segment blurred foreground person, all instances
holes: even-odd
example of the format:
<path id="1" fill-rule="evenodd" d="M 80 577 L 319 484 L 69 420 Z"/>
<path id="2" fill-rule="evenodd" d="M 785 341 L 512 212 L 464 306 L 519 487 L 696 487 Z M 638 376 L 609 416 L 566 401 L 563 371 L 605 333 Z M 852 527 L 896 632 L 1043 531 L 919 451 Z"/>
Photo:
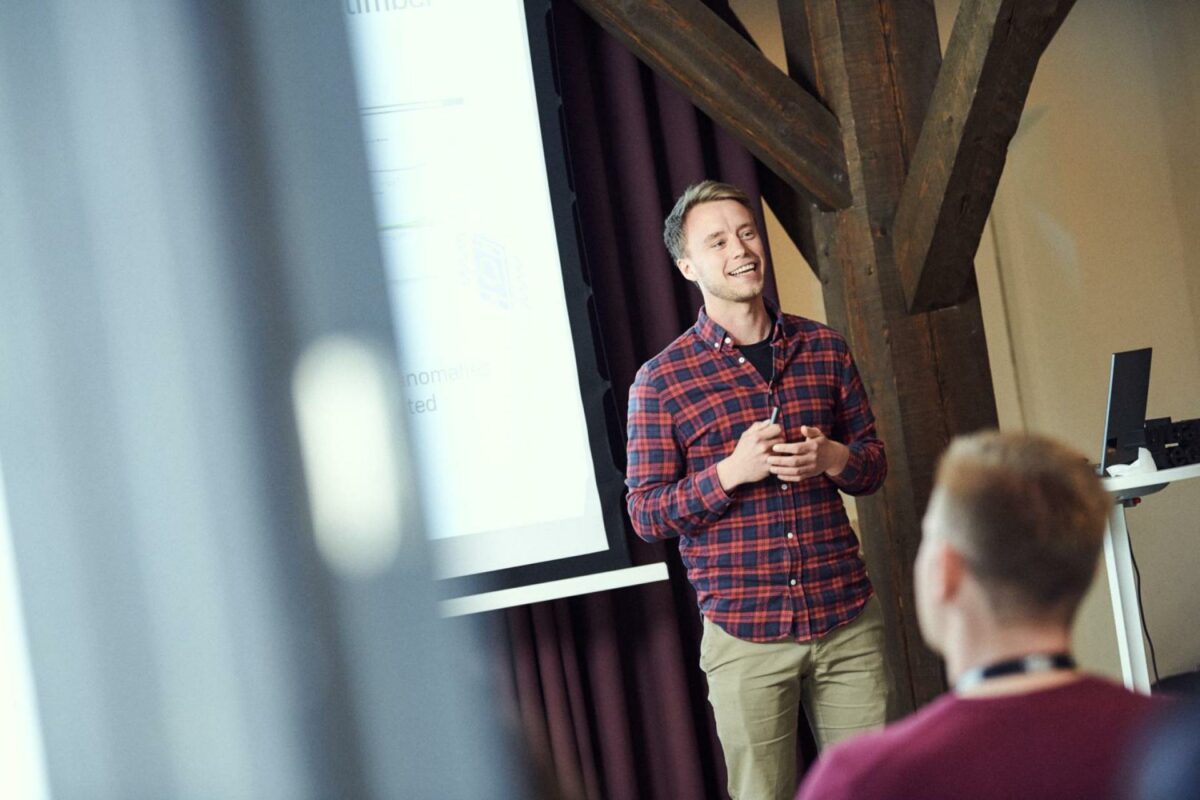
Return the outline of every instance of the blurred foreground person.
<path id="1" fill-rule="evenodd" d="M 952 691 L 900 722 L 845 743 L 822 755 L 799 792 L 802 800 L 893 798 L 1103 798 L 1117 795 L 1117 773 L 1133 736 L 1157 702 L 1100 678 L 1080 673 L 1070 653 L 1070 633 L 1075 613 L 1094 576 L 1111 501 L 1083 456 L 1047 438 L 989 432 L 955 440 L 943 457 L 923 525 L 923 540 L 916 559 L 914 582 L 918 617 L 925 641 L 944 657 Z"/>

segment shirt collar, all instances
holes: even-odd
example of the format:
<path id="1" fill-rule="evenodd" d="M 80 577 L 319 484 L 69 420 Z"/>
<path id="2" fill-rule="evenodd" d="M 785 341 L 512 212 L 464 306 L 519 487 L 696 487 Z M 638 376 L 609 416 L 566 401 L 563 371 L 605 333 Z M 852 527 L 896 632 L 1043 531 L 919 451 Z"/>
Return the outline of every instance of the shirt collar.
<path id="1" fill-rule="evenodd" d="M 696 323 L 693 328 L 695 335 L 708 347 L 718 352 L 725 348 L 737 346 L 725 329 L 710 318 L 706 313 L 706 309 L 702 306 Z M 779 308 L 770 298 L 763 297 L 768 312 L 774 319 L 774 324 L 771 335 L 772 342 L 778 342 L 789 333 L 789 326 Z"/>

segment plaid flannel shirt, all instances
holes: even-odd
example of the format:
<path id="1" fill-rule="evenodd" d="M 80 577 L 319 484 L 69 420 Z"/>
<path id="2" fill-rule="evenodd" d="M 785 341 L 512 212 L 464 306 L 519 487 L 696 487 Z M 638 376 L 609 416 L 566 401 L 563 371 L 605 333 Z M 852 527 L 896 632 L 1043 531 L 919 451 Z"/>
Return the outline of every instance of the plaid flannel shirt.
<path id="1" fill-rule="evenodd" d="M 856 618 L 873 592 L 838 490 L 854 495 L 875 492 L 886 478 L 886 458 L 860 378 L 844 338 L 826 325 L 772 310 L 776 314 L 772 335 L 774 377 L 769 384 L 702 308 L 697 323 L 638 371 L 629 398 L 627 460 L 628 509 L 637 535 L 651 541 L 679 536 L 679 550 L 703 613 L 732 635 L 749 641 L 810 640 Z M 850 453 L 845 469 L 836 479 L 823 475 L 788 484 L 772 476 L 727 493 L 719 483 L 716 464 L 731 453 L 740 435 L 755 421 L 767 419 L 778 404 L 785 441 L 799 441 L 801 424 L 820 428 L 825 435 L 848 446 Z"/>

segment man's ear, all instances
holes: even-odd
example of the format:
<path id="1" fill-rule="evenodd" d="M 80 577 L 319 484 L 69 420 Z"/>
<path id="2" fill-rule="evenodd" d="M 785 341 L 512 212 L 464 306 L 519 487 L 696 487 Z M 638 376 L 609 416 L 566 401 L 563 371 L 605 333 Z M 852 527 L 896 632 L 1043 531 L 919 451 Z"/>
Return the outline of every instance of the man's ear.
<path id="1" fill-rule="evenodd" d="M 692 263 L 685 257 L 676 260 L 676 265 L 685 279 L 694 283 L 697 281 Z"/>
<path id="2" fill-rule="evenodd" d="M 938 574 L 942 601 L 952 600 L 961 590 L 967 574 L 967 566 L 965 558 L 952 544 L 943 541 L 938 544 L 936 555 L 936 567 Z"/>

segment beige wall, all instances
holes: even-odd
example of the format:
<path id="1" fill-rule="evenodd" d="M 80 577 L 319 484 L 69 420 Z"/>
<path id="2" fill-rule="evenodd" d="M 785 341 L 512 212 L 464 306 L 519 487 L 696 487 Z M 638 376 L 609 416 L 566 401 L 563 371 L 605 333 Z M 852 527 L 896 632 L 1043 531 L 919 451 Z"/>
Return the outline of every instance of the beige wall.
<path id="1" fill-rule="evenodd" d="M 1194 3 L 1145 3 L 1134 0 L 1091 0 L 1076 6 L 1042 59 L 994 204 L 987 243 L 975 260 L 984 295 L 990 348 L 1011 351 L 1011 374 L 994 377 L 1009 409 L 1002 424 L 1053 434 L 1096 458 L 1103 429 L 1109 357 L 1113 351 L 1152 346 L 1154 358 L 1148 416 L 1200 417 L 1200 255 L 1198 234 L 1200 187 L 1195 144 L 1198 128 L 1200 66 L 1196 54 L 1200 15 Z M 1200 596 L 1188 589 L 1200 576 L 1200 480 L 1151 496 L 1127 517 L 1143 578 L 1145 611 L 1163 676 L 1200 666 Z M 1086 602 L 1076 629 L 1077 650 L 1087 666 L 1119 676 L 1107 581 L 1102 572 Z M 945 36 L 956 3 L 939 2 Z"/>
<path id="2" fill-rule="evenodd" d="M 1149 416 L 1200 417 L 1200 105 L 1200 5 L 1188 0 L 1091 0 L 1077 4 L 1041 61 L 976 261 L 1001 426 L 1055 434 L 1095 459 L 1103 430 L 1109 357 L 1113 351 L 1146 346 L 1155 347 Z M 1200 580 L 1200 479 L 1168 488 L 1129 513 L 1128 520 L 1143 579 L 1145 609 L 1163 677 L 1200 666 L 1200 594 L 1189 589 Z M 1119 676 L 1114 629 L 1103 572 L 1082 609 L 1075 638 L 1081 661 L 1093 669 Z M 818 284 L 782 232 L 769 219 L 768 230 L 785 308 L 823 319 Z M 773 0 L 733 0 L 731 4 L 776 63 L 782 63 L 782 47 Z M 937 0 L 943 45 L 949 35 L 958 0 Z"/>

